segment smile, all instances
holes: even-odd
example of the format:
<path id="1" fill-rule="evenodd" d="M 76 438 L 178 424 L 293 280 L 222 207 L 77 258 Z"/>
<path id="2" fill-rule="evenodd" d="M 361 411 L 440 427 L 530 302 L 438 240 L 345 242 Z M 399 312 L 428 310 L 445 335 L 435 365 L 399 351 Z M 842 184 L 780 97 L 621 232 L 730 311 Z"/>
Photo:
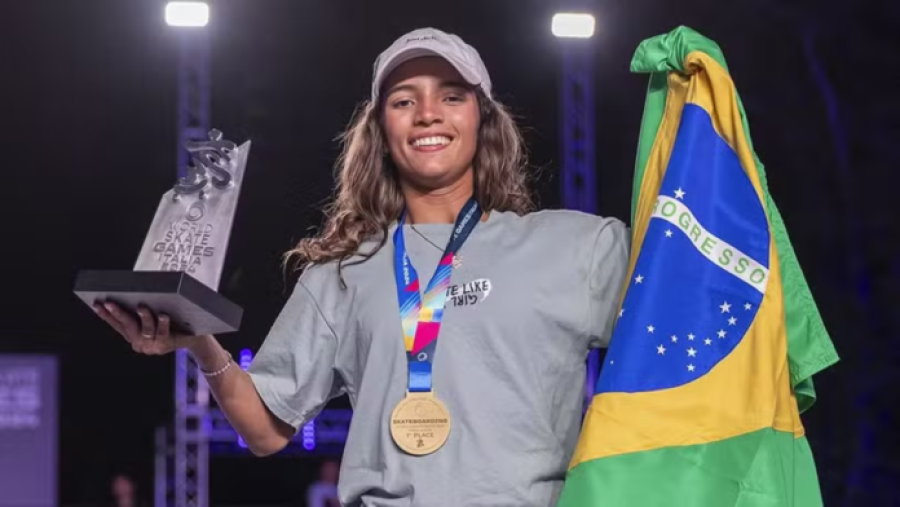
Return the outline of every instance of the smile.
<path id="1" fill-rule="evenodd" d="M 422 137 L 412 140 L 410 144 L 415 148 L 434 149 L 439 149 L 449 144 L 453 140 L 449 137 L 441 135 L 432 136 Z"/>

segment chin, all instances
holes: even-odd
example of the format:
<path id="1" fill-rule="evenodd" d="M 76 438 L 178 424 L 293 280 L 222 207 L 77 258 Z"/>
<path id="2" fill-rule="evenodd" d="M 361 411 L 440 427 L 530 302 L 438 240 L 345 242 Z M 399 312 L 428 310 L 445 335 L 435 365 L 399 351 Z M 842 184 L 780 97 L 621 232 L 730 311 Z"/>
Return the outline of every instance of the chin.
<path id="1" fill-rule="evenodd" d="M 445 168 L 431 167 L 421 167 L 419 168 L 411 168 L 408 175 L 412 181 L 416 186 L 423 187 L 430 189 L 438 189 L 449 185 L 463 177 L 466 171 L 459 171 L 449 170 Z"/>

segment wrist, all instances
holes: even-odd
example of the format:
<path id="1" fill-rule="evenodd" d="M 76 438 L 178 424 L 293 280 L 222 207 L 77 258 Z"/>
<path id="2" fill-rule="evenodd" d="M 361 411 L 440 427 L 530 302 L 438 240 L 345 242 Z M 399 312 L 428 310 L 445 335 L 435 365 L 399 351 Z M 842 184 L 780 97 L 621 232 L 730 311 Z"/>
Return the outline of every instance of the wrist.
<path id="1" fill-rule="evenodd" d="M 227 370 L 231 368 L 234 362 L 232 355 L 228 351 L 224 351 L 225 355 L 224 362 L 221 367 L 220 365 L 217 369 L 213 370 L 208 369 L 201 365 L 200 366 L 200 371 L 206 378 L 216 377 L 224 374 Z"/>
<path id="2" fill-rule="evenodd" d="M 208 349 L 215 348 L 218 343 L 212 335 L 200 335 L 191 337 L 186 343 L 184 347 L 193 355 L 204 354 Z"/>
<path id="3" fill-rule="evenodd" d="M 192 338 L 191 342 L 187 345 L 187 349 L 199 366 L 201 370 L 207 372 L 219 370 L 230 362 L 230 357 L 228 353 L 217 341 L 213 336 L 208 335 L 197 336 Z"/>

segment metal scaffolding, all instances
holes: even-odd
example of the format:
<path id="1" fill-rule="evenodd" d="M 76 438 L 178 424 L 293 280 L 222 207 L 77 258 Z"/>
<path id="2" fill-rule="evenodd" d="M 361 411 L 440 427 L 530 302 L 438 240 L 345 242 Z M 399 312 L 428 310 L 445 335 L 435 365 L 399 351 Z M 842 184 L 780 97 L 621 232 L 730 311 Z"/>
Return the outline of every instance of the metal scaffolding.
<path id="1" fill-rule="evenodd" d="M 562 162 L 561 174 L 562 186 L 562 203 L 564 207 L 589 213 L 597 213 L 595 173 L 595 105 L 594 96 L 592 39 L 566 39 L 562 46 L 561 116 L 560 120 L 561 130 Z M 588 358 L 584 398 L 584 408 L 590 404 L 599 372 L 599 351 L 593 350 Z"/>
<path id="2" fill-rule="evenodd" d="M 562 46 L 561 122 L 562 162 L 562 202 L 565 207 L 590 213 L 597 213 L 595 177 L 595 124 L 592 41 L 588 39 L 567 39 Z"/>
<path id="3" fill-rule="evenodd" d="M 204 507 L 208 505 L 208 479 L 209 443 L 206 430 L 209 426 L 209 394 L 208 387 L 196 363 L 183 348 L 175 353 L 174 444 L 171 459 L 174 465 L 164 469 L 173 471 L 171 479 L 166 472 L 163 476 L 165 484 L 164 498 L 160 498 L 161 487 L 157 487 L 157 507 Z M 180 31 L 178 70 L 177 135 L 177 177 L 184 177 L 189 163 L 189 154 L 185 147 L 188 142 L 205 140 L 210 129 L 210 66 L 209 35 L 207 29 Z M 166 438 L 158 437 L 166 446 Z"/>

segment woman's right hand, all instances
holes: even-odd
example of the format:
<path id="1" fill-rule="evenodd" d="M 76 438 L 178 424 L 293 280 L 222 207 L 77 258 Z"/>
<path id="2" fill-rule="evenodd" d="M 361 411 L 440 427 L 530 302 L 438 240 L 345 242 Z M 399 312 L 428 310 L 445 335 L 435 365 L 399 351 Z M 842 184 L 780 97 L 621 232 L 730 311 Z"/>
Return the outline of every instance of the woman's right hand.
<path id="1" fill-rule="evenodd" d="M 157 319 L 150 310 L 145 307 L 137 308 L 139 319 L 134 318 L 132 313 L 111 302 L 97 303 L 93 305 L 95 312 L 105 321 L 125 338 L 135 352 L 148 355 L 162 355 L 188 346 L 191 336 L 170 333 L 170 319 L 168 315 L 160 314 Z"/>

